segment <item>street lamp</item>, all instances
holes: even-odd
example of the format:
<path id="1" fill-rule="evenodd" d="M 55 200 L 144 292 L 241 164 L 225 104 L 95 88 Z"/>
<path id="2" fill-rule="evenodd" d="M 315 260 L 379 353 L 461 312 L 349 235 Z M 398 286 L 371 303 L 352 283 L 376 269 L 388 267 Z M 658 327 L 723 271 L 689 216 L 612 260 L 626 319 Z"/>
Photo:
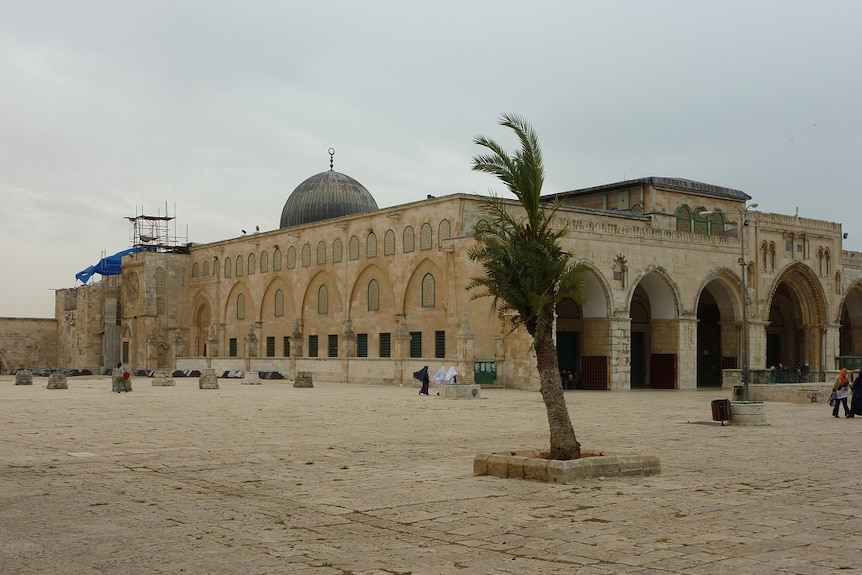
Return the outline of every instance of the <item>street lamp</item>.
<path id="1" fill-rule="evenodd" d="M 748 291 L 746 279 L 746 271 L 747 265 L 745 247 L 745 228 L 747 224 L 745 216 L 749 211 L 759 207 L 756 202 L 744 207 L 740 212 L 740 219 L 738 225 L 738 232 L 740 243 L 740 257 L 738 261 L 741 267 L 742 307 L 742 344 L 741 348 L 742 366 L 741 377 L 743 381 L 743 400 L 748 402 L 750 398 L 749 389 L 749 331 L 747 305 L 748 295 Z"/>
<path id="2" fill-rule="evenodd" d="M 746 275 L 747 264 L 745 246 L 745 229 L 747 222 L 745 218 L 746 214 L 758 207 L 759 203 L 752 203 L 739 211 L 739 221 L 737 227 L 738 235 L 740 242 L 740 256 L 738 260 L 741 270 L 742 320 L 740 355 L 741 355 L 741 378 L 743 385 L 743 401 L 749 401 L 749 334 L 747 302 L 748 298 Z M 700 211 L 700 215 L 710 215 L 717 212 L 717 210 Z"/>

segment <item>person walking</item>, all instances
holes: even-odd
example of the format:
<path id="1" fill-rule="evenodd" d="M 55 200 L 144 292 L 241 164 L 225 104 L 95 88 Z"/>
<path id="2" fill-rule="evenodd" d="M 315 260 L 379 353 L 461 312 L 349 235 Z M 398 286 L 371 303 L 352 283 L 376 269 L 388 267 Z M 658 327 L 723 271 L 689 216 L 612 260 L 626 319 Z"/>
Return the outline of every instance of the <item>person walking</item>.
<path id="1" fill-rule="evenodd" d="M 843 405 L 845 417 L 852 417 L 847 401 L 849 389 L 849 381 L 847 373 L 847 368 L 842 368 L 837 377 L 833 389 L 835 393 L 835 402 L 832 413 L 833 417 L 839 417 L 839 405 Z"/>
<path id="2" fill-rule="evenodd" d="M 121 393 L 125 389 L 124 378 L 125 370 L 123 367 L 122 362 L 119 362 L 116 367 L 112 371 L 112 391 L 115 391 L 117 393 Z"/>

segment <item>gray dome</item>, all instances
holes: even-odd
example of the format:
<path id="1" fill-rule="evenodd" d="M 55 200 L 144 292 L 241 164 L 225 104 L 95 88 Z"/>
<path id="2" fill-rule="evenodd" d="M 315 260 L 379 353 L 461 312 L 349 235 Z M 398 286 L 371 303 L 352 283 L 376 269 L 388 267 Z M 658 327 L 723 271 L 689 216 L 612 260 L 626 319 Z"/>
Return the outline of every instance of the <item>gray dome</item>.
<path id="1" fill-rule="evenodd" d="M 370 193 L 361 183 L 347 175 L 331 170 L 310 177 L 296 187 L 285 203 L 280 220 L 280 228 L 284 228 L 336 218 L 342 216 L 378 210 L 378 205 Z"/>

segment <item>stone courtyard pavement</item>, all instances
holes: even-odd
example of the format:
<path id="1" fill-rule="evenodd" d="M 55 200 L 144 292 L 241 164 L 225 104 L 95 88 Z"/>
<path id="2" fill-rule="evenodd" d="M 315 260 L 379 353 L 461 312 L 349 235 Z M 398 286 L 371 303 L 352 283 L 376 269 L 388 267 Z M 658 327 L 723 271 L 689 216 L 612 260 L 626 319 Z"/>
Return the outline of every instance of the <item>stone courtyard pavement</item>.
<path id="1" fill-rule="evenodd" d="M 107 377 L 69 378 L 67 390 L 45 390 L 46 378 L 34 378 L 33 386 L 15 386 L 12 376 L 0 376 L 0 574 L 307 574 L 311 575 L 458 574 L 787 574 L 862 573 L 862 419 L 834 419 L 824 404 L 768 403 L 768 427 L 723 426 L 711 421 L 711 400 L 729 396 L 721 390 L 675 391 L 566 392 L 574 424 L 583 448 L 610 454 L 657 455 L 663 470 L 659 476 L 593 480 L 570 486 L 472 475 L 474 454 L 518 448 L 547 446 L 547 421 L 540 393 L 486 388 L 480 400 L 449 400 L 419 396 L 416 387 L 319 384 L 304 390 L 282 381 L 250 386 L 223 379 L 218 390 L 198 390 L 197 378 L 177 379 L 175 387 L 153 387 L 146 378 L 135 378 L 133 393 L 114 394 Z"/>

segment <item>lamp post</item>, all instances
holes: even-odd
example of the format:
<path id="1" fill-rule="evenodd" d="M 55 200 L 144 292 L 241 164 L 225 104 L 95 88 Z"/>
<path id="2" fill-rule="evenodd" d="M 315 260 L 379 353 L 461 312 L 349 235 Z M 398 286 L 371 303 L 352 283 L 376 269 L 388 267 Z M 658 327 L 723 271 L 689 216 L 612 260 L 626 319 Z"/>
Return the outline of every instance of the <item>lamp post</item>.
<path id="1" fill-rule="evenodd" d="M 737 232 L 740 243 L 740 255 L 738 262 L 741 268 L 741 287 L 742 303 L 741 307 L 742 317 L 740 354 L 741 358 L 741 378 L 743 385 L 743 401 L 749 401 L 749 353 L 749 334 L 747 301 L 748 297 L 746 277 L 746 270 L 747 264 L 745 246 L 745 228 L 747 224 L 745 218 L 746 214 L 758 207 L 758 203 L 753 203 L 744 207 L 739 212 L 739 221 L 737 227 Z M 712 215 L 719 210 L 708 210 L 699 213 L 703 216 Z"/>
<path id="2" fill-rule="evenodd" d="M 747 224 L 745 217 L 750 210 L 754 209 L 758 206 L 757 202 L 744 207 L 740 212 L 740 219 L 738 225 L 738 232 L 740 243 L 740 257 L 737 262 L 741 265 L 742 311 L 742 343 L 740 352 L 742 361 L 741 372 L 741 376 L 743 384 L 743 400 L 748 402 L 750 398 L 749 389 L 749 332 L 747 302 L 748 298 L 748 293 L 746 277 L 746 269 L 747 265 L 745 247 L 745 228 Z"/>

